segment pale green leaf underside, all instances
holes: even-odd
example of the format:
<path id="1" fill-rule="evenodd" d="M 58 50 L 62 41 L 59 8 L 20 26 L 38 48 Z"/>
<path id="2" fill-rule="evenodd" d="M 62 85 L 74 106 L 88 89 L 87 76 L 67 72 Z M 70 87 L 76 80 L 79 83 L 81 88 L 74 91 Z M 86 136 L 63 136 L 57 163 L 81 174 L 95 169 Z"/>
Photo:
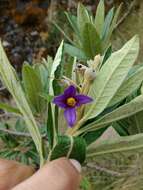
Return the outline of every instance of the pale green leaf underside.
<path id="1" fill-rule="evenodd" d="M 124 153 L 124 152 L 133 154 L 133 152 L 136 153 L 143 152 L 143 134 L 137 134 L 139 135 L 135 135 L 127 137 L 119 137 L 116 139 L 109 139 L 105 141 L 103 141 L 98 144 L 94 144 L 94 143 L 89 146 L 87 154 L 87 157 L 98 156 L 103 156 L 107 154 L 116 153 Z"/>
<path id="2" fill-rule="evenodd" d="M 105 9 L 104 2 L 105 1 L 101 0 L 100 1 L 97 8 L 95 19 L 95 26 L 97 31 L 100 36 L 101 36 L 104 24 L 105 13 Z"/>
<path id="3" fill-rule="evenodd" d="M 122 49 L 112 54 L 111 56 L 104 65 L 101 69 L 96 78 L 91 88 L 89 95 L 93 97 L 95 100 L 90 109 L 85 117 L 91 118 L 95 117 L 103 111 L 107 106 L 120 87 L 124 81 L 129 71 L 133 65 L 137 57 L 139 49 L 139 41 L 138 36 L 135 36 L 129 41 L 124 45 Z"/>
<path id="4" fill-rule="evenodd" d="M 129 95 L 138 88 L 139 88 L 139 87 L 141 84 L 143 80 L 143 67 L 140 68 L 126 80 L 125 81 L 120 87 L 115 95 L 111 100 L 108 106 L 111 106 L 117 103 Z"/>
<path id="5" fill-rule="evenodd" d="M 127 117 L 129 117 L 143 110 L 143 96 L 141 95 L 137 97 L 128 103 L 122 106 L 121 106 L 112 112 L 109 113 L 104 116 L 100 119 L 94 122 L 93 122 L 85 127 L 85 130 L 83 129 L 80 130 L 85 132 L 86 131 L 93 131 L 103 127 L 113 122 L 123 119 Z"/>

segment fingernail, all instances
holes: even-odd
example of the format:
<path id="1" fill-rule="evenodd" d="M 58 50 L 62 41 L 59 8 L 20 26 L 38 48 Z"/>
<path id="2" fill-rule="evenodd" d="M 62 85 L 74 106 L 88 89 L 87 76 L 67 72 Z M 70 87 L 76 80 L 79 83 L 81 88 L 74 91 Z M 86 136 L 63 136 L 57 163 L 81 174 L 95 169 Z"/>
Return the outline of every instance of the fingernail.
<path id="1" fill-rule="evenodd" d="M 70 160 L 71 163 L 80 174 L 81 172 L 81 165 L 80 164 L 77 160 L 71 159 Z"/>

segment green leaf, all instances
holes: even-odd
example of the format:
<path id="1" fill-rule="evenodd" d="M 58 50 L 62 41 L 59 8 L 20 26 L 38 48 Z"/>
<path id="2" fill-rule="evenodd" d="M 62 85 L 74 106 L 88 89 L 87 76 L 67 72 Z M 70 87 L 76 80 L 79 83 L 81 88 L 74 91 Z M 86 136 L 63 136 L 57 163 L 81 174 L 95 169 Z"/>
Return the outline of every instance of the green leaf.
<path id="1" fill-rule="evenodd" d="M 82 41 L 83 49 L 87 57 L 91 59 L 94 59 L 95 55 L 100 54 L 102 49 L 101 45 L 101 41 L 99 36 L 96 30 L 96 29 L 93 24 L 89 23 L 86 23 L 83 30 L 83 39 Z"/>
<path id="2" fill-rule="evenodd" d="M 64 47 L 64 42 L 62 41 L 58 49 L 52 65 L 51 69 L 49 85 L 49 95 L 51 96 L 58 95 L 56 94 L 60 93 L 61 88 L 60 87 L 57 82 L 58 81 L 56 80 L 61 78 L 62 71 L 61 73 L 62 68 L 61 64 L 62 64 L 63 51 Z M 58 115 L 58 111 L 55 105 L 53 103 L 51 107 L 52 111 L 53 127 L 54 127 L 53 132 L 54 130 L 54 145 L 56 142 L 56 138 L 57 134 L 56 133 L 58 125 L 58 121 L 57 119 Z"/>
<path id="3" fill-rule="evenodd" d="M 50 76 L 49 89 L 49 94 L 53 96 L 54 96 L 54 94 L 53 83 L 55 78 L 55 74 L 62 61 L 63 51 L 64 46 L 64 42 L 62 41 L 58 49 L 52 65 Z"/>
<path id="4" fill-rule="evenodd" d="M 125 127 L 127 129 L 128 133 L 128 134 L 132 135 L 136 134 L 141 133 L 143 132 L 143 124 L 142 126 L 143 122 L 143 111 L 141 111 L 129 117 L 117 122 L 117 124 L 121 126 L 121 127 Z"/>
<path id="5" fill-rule="evenodd" d="M 22 76 L 24 88 L 25 92 L 30 104 L 31 104 L 32 108 L 34 108 L 36 112 L 40 113 L 42 111 L 45 104 L 45 103 L 42 98 L 41 100 L 40 94 L 43 93 L 44 89 L 43 88 L 42 82 L 36 72 L 30 65 L 27 64 L 23 66 L 22 72 Z"/>
<path id="6" fill-rule="evenodd" d="M 14 69 L 10 64 L 2 46 L 2 43 L 0 43 L 0 74 L 1 78 L 5 85 L 8 89 L 12 95 L 16 103 L 18 108 L 23 116 L 25 122 L 31 135 L 37 149 L 38 153 L 40 157 L 40 165 L 42 166 L 44 162 L 42 146 L 42 139 L 37 125 L 31 110 L 29 105 L 26 99 L 25 95 L 21 86 L 21 84 L 16 75 L 16 73 Z"/>
<path id="7" fill-rule="evenodd" d="M 129 154 L 129 153 L 133 154 L 134 153 L 132 152 L 137 153 L 143 152 L 143 134 L 137 134 L 139 135 L 134 135 L 126 137 L 119 137 L 116 139 L 109 139 L 101 142 L 95 145 L 94 143 L 89 146 L 88 148 L 88 152 L 87 157 L 103 156 L 103 155 L 115 153 L 123 153 L 125 152 Z"/>
<path id="8" fill-rule="evenodd" d="M 47 121 L 46 132 L 48 137 L 48 141 L 50 146 L 50 148 L 52 148 L 54 144 L 54 136 L 56 132 L 53 130 L 55 130 L 54 125 L 54 123 L 52 115 L 52 110 L 51 103 L 49 103 L 48 106 L 48 116 Z"/>
<path id="9" fill-rule="evenodd" d="M 39 95 L 41 96 L 39 97 L 41 97 L 45 100 L 48 102 L 46 103 L 50 103 L 54 97 L 55 96 L 48 95 L 50 94 L 43 93 Z"/>
<path id="10" fill-rule="evenodd" d="M 80 35 L 79 30 L 77 24 L 77 20 L 76 16 L 73 15 L 67 12 L 65 12 L 65 14 L 72 28 L 76 34 L 79 38 L 80 39 L 81 38 Z"/>
<path id="11" fill-rule="evenodd" d="M 134 91 L 139 88 L 139 87 L 141 84 L 143 80 L 143 67 L 141 67 L 128 78 L 126 79 L 120 87 L 117 92 L 111 100 L 109 104 L 109 106 L 111 106 L 119 102 L 123 99 L 129 95 Z"/>
<path id="12" fill-rule="evenodd" d="M 83 177 L 82 176 L 80 187 L 82 190 L 91 190 L 91 185 L 88 179 L 89 178 Z"/>
<path id="13" fill-rule="evenodd" d="M 80 3 L 78 4 L 77 13 L 77 19 L 78 27 L 80 32 L 81 38 L 84 33 L 83 30 L 85 26 L 86 23 L 90 23 L 90 19 L 87 9 Z"/>
<path id="14" fill-rule="evenodd" d="M 48 93 L 49 84 L 48 80 L 49 82 L 49 72 L 47 68 L 44 68 L 46 67 L 42 64 L 38 64 L 34 65 L 34 70 L 36 71 L 35 74 L 37 74 L 40 79 L 41 83 L 42 83 L 43 91 L 46 93 Z"/>
<path id="15" fill-rule="evenodd" d="M 64 48 L 66 53 L 67 53 L 73 57 L 77 57 L 77 59 L 81 60 L 85 60 L 83 61 L 87 60 L 87 58 L 83 51 L 74 46 L 73 46 L 69 44 L 66 43 L 64 44 L 65 48 Z"/>
<path id="16" fill-rule="evenodd" d="M 53 23 L 55 26 L 64 36 L 71 44 L 75 45 L 73 41 L 72 42 L 72 38 L 71 40 L 70 38 L 65 32 L 57 23 L 53 22 Z"/>
<path id="17" fill-rule="evenodd" d="M 99 129 L 95 131 L 90 131 L 83 134 L 82 135 L 82 136 L 85 140 L 87 145 L 88 145 L 97 140 L 104 132 L 107 128 L 108 127 L 104 127 L 104 128 Z"/>
<path id="18" fill-rule="evenodd" d="M 143 96 L 141 95 L 137 97 L 133 99 L 133 100 L 126 104 L 122 106 L 121 106 L 110 113 L 107 114 L 100 119 L 96 121 L 89 124 L 90 125 L 85 126 L 85 130 L 84 131 L 98 130 L 96 129 L 104 127 L 107 125 L 111 124 L 113 122 L 129 117 L 141 111 L 143 111 Z"/>
<path id="19" fill-rule="evenodd" d="M 107 48 L 109 43 L 110 43 L 110 39 L 114 30 L 116 27 L 118 18 L 121 10 L 122 4 L 120 4 L 120 5 L 116 11 L 114 15 L 114 17 L 111 24 L 109 29 L 108 30 L 108 31 L 104 37 L 104 42 L 103 40 L 104 48 Z"/>
<path id="20" fill-rule="evenodd" d="M 112 8 L 108 13 L 105 19 L 104 27 L 102 35 L 102 39 L 106 39 L 108 35 L 110 27 L 114 14 L 114 8 Z"/>
<path id="21" fill-rule="evenodd" d="M 120 121 L 112 123 L 112 126 L 120 136 L 128 136 L 129 135 L 128 128 L 129 126 L 124 125 L 120 125 L 118 124 L 122 122 L 122 120 L 120 120 Z"/>
<path id="22" fill-rule="evenodd" d="M 78 160 L 81 164 L 85 161 L 86 149 L 86 144 L 83 138 L 79 137 L 65 136 L 62 136 L 58 137 L 57 143 L 54 147 L 50 154 L 50 158 L 48 159 L 53 160 L 61 157 L 65 157 Z"/>
<path id="23" fill-rule="evenodd" d="M 0 109 L 4 110 L 8 112 L 17 114 L 21 114 L 21 113 L 18 108 L 13 107 L 4 103 L 0 102 Z"/>
<path id="24" fill-rule="evenodd" d="M 112 52 L 112 46 L 109 46 L 109 47 L 104 54 L 104 55 L 101 67 L 105 64 L 103 63 L 106 63 L 107 59 L 111 56 Z"/>
<path id="25" fill-rule="evenodd" d="M 131 134 L 135 134 L 135 129 L 136 127 L 136 133 L 143 133 L 143 111 L 140 112 L 136 113 L 136 114 L 129 118 L 128 119 L 130 126 L 129 131 L 133 131 L 132 132 L 134 131 L 134 133 Z M 134 130 L 132 130 L 133 128 Z"/>
<path id="26" fill-rule="evenodd" d="M 19 118 L 19 120 L 18 118 L 15 124 L 15 130 L 19 132 L 27 132 L 27 128 L 23 119 Z"/>
<path id="27" fill-rule="evenodd" d="M 102 34 L 104 23 L 105 11 L 104 0 L 100 0 L 100 1 L 97 7 L 95 19 L 95 26 L 97 31 L 100 37 Z"/>
<path id="28" fill-rule="evenodd" d="M 127 76 L 129 71 L 133 65 L 137 57 L 139 49 L 139 40 L 137 36 L 135 36 L 129 41 L 124 45 L 122 49 L 112 54 L 105 64 L 103 66 L 97 76 L 91 88 L 89 95 L 96 99 L 90 108 L 90 109 L 87 113 L 86 118 L 93 118 L 100 114 L 107 106 L 122 84 Z"/>

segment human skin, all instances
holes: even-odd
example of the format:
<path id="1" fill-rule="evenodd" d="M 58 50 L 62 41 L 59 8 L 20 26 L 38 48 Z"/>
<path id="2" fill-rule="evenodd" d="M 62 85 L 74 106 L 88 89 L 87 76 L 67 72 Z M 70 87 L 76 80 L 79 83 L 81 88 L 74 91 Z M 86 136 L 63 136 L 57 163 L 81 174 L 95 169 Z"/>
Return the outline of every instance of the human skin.
<path id="1" fill-rule="evenodd" d="M 66 158 L 61 158 L 47 164 L 35 173 L 33 168 L 28 166 L 22 165 L 17 162 L 4 160 L 0 159 L 0 190 L 40 190 L 38 189 L 45 190 L 77 190 L 79 186 L 80 180 L 80 173 L 81 167 L 79 163 L 77 161 L 73 160 L 69 160 Z"/>

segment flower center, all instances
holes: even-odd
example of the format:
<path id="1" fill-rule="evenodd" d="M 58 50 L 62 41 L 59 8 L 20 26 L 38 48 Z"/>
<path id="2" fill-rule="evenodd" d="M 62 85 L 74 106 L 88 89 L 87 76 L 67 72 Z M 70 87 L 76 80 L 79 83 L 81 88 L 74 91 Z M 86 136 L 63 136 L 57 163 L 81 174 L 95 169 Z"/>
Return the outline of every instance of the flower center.
<path id="1" fill-rule="evenodd" d="M 76 102 L 75 98 L 71 97 L 67 99 L 67 105 L 71 107 L 74 107 L 76 103 Z"/>

